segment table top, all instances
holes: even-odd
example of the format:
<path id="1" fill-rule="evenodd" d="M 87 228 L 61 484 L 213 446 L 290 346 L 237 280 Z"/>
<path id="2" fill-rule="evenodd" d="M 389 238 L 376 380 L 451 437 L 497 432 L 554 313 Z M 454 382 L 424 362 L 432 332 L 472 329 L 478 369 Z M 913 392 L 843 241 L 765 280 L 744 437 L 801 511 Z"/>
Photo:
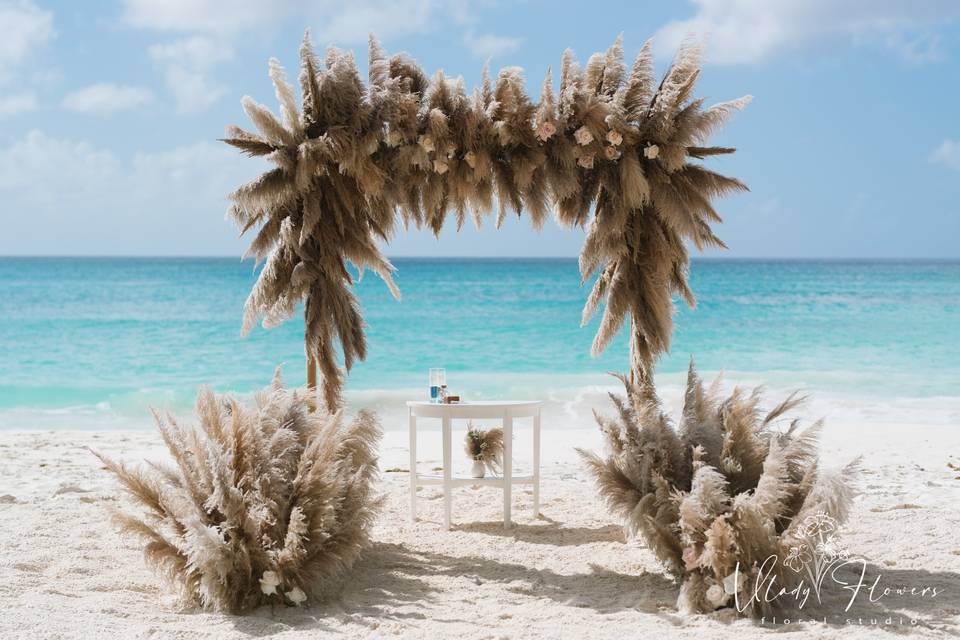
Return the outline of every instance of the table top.
<path id="1" fill-rule="evenodd" d="M 539 414 L 540 409 L 543 403 L 537 400 L 485 400 L 483 401 L 465 401 L 454 404 L 433 403 L 428 401 L 407 401 L 406 404 L 412 416 L 429 417 L 496 419 L 510 417 L 531 417 Z"/>
<path id="2" fill-rule="evenodd" d="M 508 407 L 529 406 L 542 405 L 542 401 L 534 400 L 494 400 L 490 401 L 462 401 L 455 403 L 448 404 L 444 403 L 436 403 L 428 401 L 406 401 L 407 407 L 420 406 L 447 407 L 476 406 L 492 408 L 501 407 Z"/>

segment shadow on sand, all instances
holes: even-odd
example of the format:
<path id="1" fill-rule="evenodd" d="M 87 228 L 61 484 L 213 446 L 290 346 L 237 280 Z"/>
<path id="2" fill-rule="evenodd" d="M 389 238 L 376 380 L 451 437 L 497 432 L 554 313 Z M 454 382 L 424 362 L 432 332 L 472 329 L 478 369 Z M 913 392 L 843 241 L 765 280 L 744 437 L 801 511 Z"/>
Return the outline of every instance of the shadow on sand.
<path id="1" fill-rule="evenodd" d="M 502 522 L 477 522 L 454 525 L 454 530 L 484 534 L 515 539 L 527 543 L 566 547 L 602 542 L 626 543 L 623 528 L 617 525 L 608 525 L 596 528 L 586 527 L 565 527 L 560 523 L 541 516 L 545 524 L 527 524 L 515 523 L 508 529 L 504 528 Z"/>
<path id="2" fill-rule="evenodd" d="M 467 580 L 479 585 L 496 582 L 518 596 L 549 599 L 564 606 L 586 608 L 605 614 L 631 610 L 653 614 L 674 624 L 682 624 L 682 617 L 666 609 L 675 604 L 680 585 L 661 573 L 624 574 L 591 564 L 589 573 L 568 574 L 470 555 L 461 556 L 410 549 L 400 544 L 382 543 L 371 546 L 347 577 L 328 586 L 326 598 L 309 608 L 262 610 L 234 620 L 235 628 L 248 636 L 261 637 L 293 628 L 333 632 L 345 624 L 359 624 L 373 631 L 388 625 L 418 628 L 421 622 L 471 623 L 475 613 L 468 607 L 445 607 L 445 600 L 439 596 L 444 580 Z M 872 627 L 895 633 L 909 633 L 917 627 L 951 636 L 959 636 L 956 623 L 960 608 L 960 573 L 893 569 L 868 564 L 841 568 L 835 581 L 825 582 L 819 603 L 813 595 L 801 610 L 784 601 L 777 621 L 756 619 L 755 624 L 781 632 L 810 631 L 811 626 L 783 625 L 783 618 L 820 621 L 831 627 Z M 526 542 L 560 546 L 623 541 L 621 527 L 563 529 L 557 522 L 538 525 L 518 525 L 505 531 L 500 523 L 477 523 L 459 526 L 458 530 L 510 537 Z M 892 591 L 878 598 L 885 588 L 916 590 L 902 595 Z M 715 622 L 730 622 L 737 618 L 732 615 L 717 615 Z M 855 598 L 851 586 L 862 582 L 863 586 Z M 869 587 L 880 577 L 871 599 Z M 544 539 L 548 530 L 553 539 Z M 917 595 L 926 587 L 926 595 Z"/>
<path id="3" fill-rule="evenodd" d="M 399 544 L 375 544 L 356 565 L 348 577 L 328 587 L 326 598 L 309 608 L 263 608 L 249 615 L 232 619 L 235 629 L 251 637 L 262 637 L 293 628 L 335 632 L 338 624 L 355 623 L 375 629 L 390 621 L 414 624 L 429 617 L 431 621 L 472 623 L 471 611 L 465 608 L 462 613 L 471 619 L 458 617 L 456 608 L 447 610 L 447 615 L 436 616 L 436 607 L 430 606 L 439 591 L 434 585 L 444 579 L 468 580 L 478 585 L 494 582 L 506 585 L 507 591 L 534 598 L 547 598 L 566 606 L 588 608 L 603 613 L 631 610 L 657 612 L 663 605 L 672 603 L 676 596 L 676 584 L 661 574 L 628 575 L 592 565 L 589 573 L 563 574 L 547 569 L 537 569 L 515 563 L 506 563 L 475 556 L 457 556 L 408 549 Z"/>

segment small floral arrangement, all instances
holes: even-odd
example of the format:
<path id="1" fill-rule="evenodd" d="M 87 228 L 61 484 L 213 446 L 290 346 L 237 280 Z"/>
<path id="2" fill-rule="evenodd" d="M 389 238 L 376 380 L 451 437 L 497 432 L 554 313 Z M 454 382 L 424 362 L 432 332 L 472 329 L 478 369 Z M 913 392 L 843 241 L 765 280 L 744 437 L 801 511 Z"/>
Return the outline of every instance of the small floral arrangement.
<path id="1" fill-rule="evenodd" d="M 472 422 L 468 428 L 465 440 L 465 453 L 470 459 L 481 463 L 493 473 L 498 473 L 502 467 L 503 455 L 503 431 L 499 428 L 487 430 L 473 427 Z"/>

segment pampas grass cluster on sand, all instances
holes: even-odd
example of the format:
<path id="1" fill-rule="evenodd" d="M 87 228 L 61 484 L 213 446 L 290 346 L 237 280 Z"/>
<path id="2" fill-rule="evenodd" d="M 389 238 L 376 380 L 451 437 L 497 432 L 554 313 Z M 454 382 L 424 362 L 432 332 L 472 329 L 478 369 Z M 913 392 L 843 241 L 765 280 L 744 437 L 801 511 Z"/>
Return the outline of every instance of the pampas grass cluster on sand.
<path id="1" fill-rule="evenodd" d="M 299 604 L 316 593 L 324 579 L 332 578 L 351 566 L 368 542 L 368 532 L 381 502 L 372 489 L 378 475 L 375 450 L 382 431 L 373 415 L 361 411 L 351 423 L 345 423 L 339 414 L 309 413 L 305 391 L 284 389 L 277 373 L 273 385 L 258 394 L 252 406 L 245 406 L 232 397 L 201 389 L 195 402 L 199 428 L 182 427 L 171 417 L 155 416 L 159 430 L 175 464 L 152 463 L 135 469 L 96 454 L 117 477 L 130 498 L 143 509 L 143 514 L 113 513 L 121 529 L 145 541 L 144 557 L 165 579 L 184 604 L 237 614 L 265 603 Z"/>
<path id="2" fill-rule="evenodd" d="M 465 436 L 464 451 L 470 459 L 482 462 L 485 467 L 493 473 L 499 473 L 502 467 L 503 453 L 503 429 L 497 428 L 486 430 L 473 427 L 471 423 Z"/>
<path id="3" fill-rule="evenodd" d="M 804 524 L 817 517 L 838 525 L 847 518 L 854 494 L 852 483 L 858 462 L 832 474 L 819 469 L 816 447 L 822 423 L 818 422 L 801 429 L 799 420 L 792 420 L 787 429 L 778 429 L 775 423 L 803 400 L 793 395 L 765 414 L 760 409 L 760 390 L 747 393 L 739 389 L 722 399 L 715 384 L 706 389 L 691 364 L 682 415 L 677 430 L 663 411 L 651 383 L 620 377 L 626 386 L 626 398 L 610 394 L 618 413 L 614 419 L 596 415 L 610 452 L 606 457 L 579 450 L 610 509 L 622 518 L 630 535 L 640 534 L 667 569 L 682 582 L 678 605 L 682 613 L 707 612 L 737 602 L 740 610 L 761 614 L 767 602 L 754 602 L 744 591 L 757 583 L 759 567 L 772 556 L 777 560 L 774 573 L 778 586 L 795 584 L 803 575 L 787 567 L 791 551 L 806 544 Z"/>
<path id="4" fill-rule="evenodd" d="M 292 316 L 299 301 L 305 301 L 306 351 L 319 364 L 326 406 L 332 410 L 341 403 L 342 374 L 336 359 L 336 340 L 341 346 L 346 370 L 366 354 L 364 327 L 348 264 L 378 273 L 398 298 L 391 274 L 395 270 L 376 245 L 389 240 L 399 222 L 440 232 L 451 212 L 459 229 L 470 213 L 477 224 L 496 207 L 498 226 L 509 211 L 527 211 L 535 228 L 542 227 L 551 208 L 560 224 L 588 229 L 579 264 L 584 282 L 599 273 L 584 309 L 584 323 L 606 303 L 592 352 L 601 353 L 629 317 L 632 371 L 648 373 L 658 355 L 669 347 L 674 292 L 691 304 L 695 301 L 687 284 L 688 240 L 698 247 L 722 245 L 709 226 L 720 219 L 710 202 L 716 196 L 746 189 L 741 182 L 706 169 L 701 160 L 735 150 L 706 145 L 710 134 L 748 101 L 748 97 L 707 107 L 692 96 L 700 65 L 699 47 L 685 43 L 659 83 L 655 80 L 651 43 L 645 44 L 628 71 L 620 39 L 581 68 L 569 50 L 563 54 L 557 95 L 548 72 L 539 103 L 530 100 L 520 68 L 504 68 L 493 81 L 484 70 L 482 85 L 468 96 L 461 78 L 452 79 L 439 72 L 431 79 L 405 54 L 387 56 L 371 37 L 367 84 L 361 80 L 353 55 L 332 47 L 319 60 L 306 36 L 300 51 L 300 107 L 279 63 L 271 59 L 269 67 L 280 108 L 279 118 L 247 96 L 242 104 L 258 133 L 229 126 L 224 141 L 249 155 L 266 157 L 276 167 L 233 192 L 229 215 L 244 232 L 257 228 L 247 254 L 266 261 L 246 304 L 244 332 L 261 319 L 268 328 Z"/>

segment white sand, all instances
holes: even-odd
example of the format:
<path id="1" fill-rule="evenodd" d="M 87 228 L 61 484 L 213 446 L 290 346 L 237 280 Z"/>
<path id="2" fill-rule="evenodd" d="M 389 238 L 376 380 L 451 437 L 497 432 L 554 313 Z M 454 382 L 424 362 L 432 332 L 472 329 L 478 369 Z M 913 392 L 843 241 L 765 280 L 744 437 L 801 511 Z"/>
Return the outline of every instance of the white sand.
<path id="1" fill-rule="evenodd" d="M 756 637 L 784 630 L 784 626 L 732 618 L 728 613 L 682 618 L 674 608 L 678 588 L 661 570 L 650 551 L 638 542 L 626 543 L 621 529 L 603 508 L 571 449 L 575 446 L 599 447 L 596 431 L 545 431 L 542 519 L 530 521 L 530 489 L 516 490 L 513 528 L 506 533 L 500 526 L 500 492 L 492 488 L 455 490 L 453 532 L 442 531 L 440 490 L 422 489 L 418 524 L 408 524 L 407 473 L 385 472 L 386 508 L 373 535 L 375 543 L 342 584 L 341 593 L 302 609 L 262 609 L 242 618 L 176 610 L 142 560 L 136 543 L 119 537 L 108 524 L 103 505 L 116 500 L 114 482 L 83 447 L 89 445 L 126 460 L 164 457 L 157 437 L 151 432 L 0 432 L 0 638 L 23 637 L 207 638 L 290 637 L 378 637 L 471 638 L 518 637 L 571 638 Z M 869 581 L 880 575 L 882 586 L 938 587 L 936 598 L 890 595 L 873 604 L 861 593 L 850 612 L 844 613 L 846 598 L 830 600 L 829 622 L 792 624 L 793 637 L 871 637 L 889 633 L 939 637 L 960 632 L 960 474 L 946 465 L 960 465 L 960 427 L 886 425 L 874 428 L 828 427 L 823 442 L 826 463 L 838 464 L 864 454 L 863 492 L 844 538 L 850 550 L 867 558 Z M 405 433 L 388 431 L 383 448 L 382 467 L 406 469 Z M 427 432 L 420 441 L 426 457 L 437 458 L 436 432 Z M 525 457 L 522 439 L 518 446 L 521 466 Z M 844 624 L 845 618 L 862 618 L 862 623 Z M 864 626 L 889 620 L 893 626 Z"/>

